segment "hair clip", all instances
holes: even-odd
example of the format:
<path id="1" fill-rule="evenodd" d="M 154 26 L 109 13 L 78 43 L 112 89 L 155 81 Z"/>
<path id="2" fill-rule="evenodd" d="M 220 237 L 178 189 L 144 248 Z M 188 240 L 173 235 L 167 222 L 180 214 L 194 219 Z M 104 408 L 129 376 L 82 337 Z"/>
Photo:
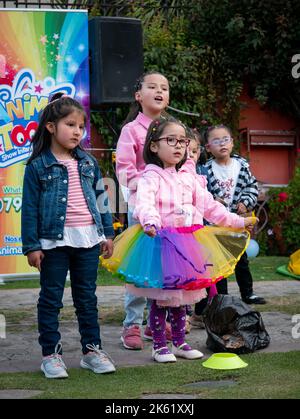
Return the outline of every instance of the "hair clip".
<path id="1" fill-rule="evenodd" d="M 153 134 L 157 129 L 158 125 L 159 126 L 160 123 L 157 119 L 154 123 L 154 127 L 153 125 L 151 132 L 152 131 Z"/>
<path id="2" fill-rule="evenodd" d="M 49 102 L 48 103 L 46 106 L 52 105 L 52 104 L 57 102 L 61 100 L 62 99 L 67 98 L 71 98 L 72 100 L 72 97 L 66 94 L 63 94 L 62 96 L 56 99 L 52 100 Z"/>

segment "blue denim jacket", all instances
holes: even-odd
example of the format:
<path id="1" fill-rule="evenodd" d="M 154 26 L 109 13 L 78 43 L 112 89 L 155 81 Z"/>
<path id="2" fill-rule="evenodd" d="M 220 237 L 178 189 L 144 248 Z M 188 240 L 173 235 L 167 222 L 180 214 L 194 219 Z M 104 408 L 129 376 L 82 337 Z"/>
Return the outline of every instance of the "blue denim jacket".
<path id="1" fill-rule="evenodd" d="M 41 249 L 40 238 L 55 240 L 62 240 L 67 208 L 68 186 L 68 174 L 67 169 L 63 164 L 59 163 L 49 149 L 43 152 L 28 165 L 26 166 L 23 186 L 22 211 L 22 232 L 23 252 L 24 254 Z M 112 238 L 114 234 L 111 215 L 107 195 L 104 189 L 101 173 L 96 160 L 86 152 L 79 148 L 75 148 L 75 155 L 78 162 L 78 168 L 84 196 L 91 214 L 97 227 L 98 235 L 104 234 L 108 238 Z"/>

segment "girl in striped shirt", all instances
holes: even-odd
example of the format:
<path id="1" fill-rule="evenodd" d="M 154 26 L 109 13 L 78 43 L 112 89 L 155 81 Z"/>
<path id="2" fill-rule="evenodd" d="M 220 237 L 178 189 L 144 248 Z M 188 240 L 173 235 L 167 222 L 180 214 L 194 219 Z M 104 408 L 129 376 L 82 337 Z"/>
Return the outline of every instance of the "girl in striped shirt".
<path id="1" fill-rule="evenodd" d="M 100 251 L 108 257 L 112 254 L 114 233 L 110 211 L 99 168 L 96 159 L 85 151 L 80 144 L 85 128 L 87 118 L 84 109 L 77 101 L 58 92 L 43 111 L 38 128 L 32 139 L 32 154 L 26 166 L 23 189 L 22 220 L 22 231 L 23 253 L 27 256 L 29 265 L 37 268 L 40 272 L 40 281 L 41 287 L 38 303 L 38 317 L 39 339 L 43 356 L 41 368 L 47 378 L 68 378 L 66 366 L 62 359 L 62 348 L 58 326 L 59 311 L 63 307 L 62 300 L 67 273 L 70 272 L 72 295 L 78 321 L 83 355 L 80 364 L 82 368 L 89 369 L 96 373 L 106 373 L 115 371 L 114 364 L 107 354 L 102 350 L 98 320 L 97 299 L 95 293 Z"/>

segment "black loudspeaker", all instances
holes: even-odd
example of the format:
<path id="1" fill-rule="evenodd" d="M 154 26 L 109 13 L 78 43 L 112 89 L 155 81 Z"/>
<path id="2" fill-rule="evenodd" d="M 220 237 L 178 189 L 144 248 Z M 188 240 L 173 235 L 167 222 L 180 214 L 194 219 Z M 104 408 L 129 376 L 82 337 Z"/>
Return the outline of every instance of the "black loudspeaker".
<path id="1" fill-rule="evenodd" d="M 131 103 L 134 99 L 134 86 L 137 80 L 143 72 L 143 41 L 141 20 L 132 18 L 106 17 L 94 17 L 89 20 L 89 37 L 90 59 L 90 99 L 92 108 L 98 108 L 104 105 L 109 104 Z"/>

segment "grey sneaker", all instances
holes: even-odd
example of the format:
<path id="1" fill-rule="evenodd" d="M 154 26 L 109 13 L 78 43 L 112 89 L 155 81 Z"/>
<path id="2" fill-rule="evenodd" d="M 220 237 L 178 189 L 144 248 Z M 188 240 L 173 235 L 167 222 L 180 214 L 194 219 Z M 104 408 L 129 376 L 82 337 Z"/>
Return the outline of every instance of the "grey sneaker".
<path id="1" fill-rule="evenodd" d="M 46 378 L 67 378 L 68 376 L 66 369 L 67 369 L 65 364 L 64 363 L 60 354 L 59 353 L 61 349 L 61 345 L 60 343 L 56 345 L 54 353 L 48 356 L 43 357 L 42 363 L 41 365 L 41 369 L 44 373 Z"/>
<path id="2" fill-rule="evenodd" d="M 84 355 L 80 362 L 80 366 L 83 368 L 92 370 L 95 373 L 110 373 L 116 371 L 113 360 L 109 356 L 106 352 L 100 349 L 98 345 L 91 344 L 87 344 L 86 347 L 91 351 Z"/>

